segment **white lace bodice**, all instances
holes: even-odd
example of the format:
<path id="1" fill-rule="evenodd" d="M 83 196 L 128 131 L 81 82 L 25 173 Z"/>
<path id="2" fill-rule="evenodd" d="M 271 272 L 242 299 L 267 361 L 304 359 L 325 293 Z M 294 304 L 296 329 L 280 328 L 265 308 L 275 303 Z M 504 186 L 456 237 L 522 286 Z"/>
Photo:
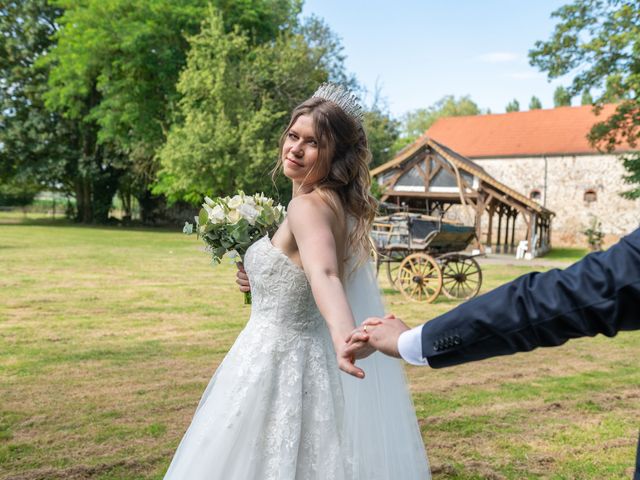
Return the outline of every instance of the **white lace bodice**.
<path id="1" fill-rule="evenodd" d="M 286 255 L 272 244 L 267 235 L 251 246 L 245 257 L 244 263 L 252 288 L 252 308 L 250 322 L 269 324 L 299 331 L 304 330 L 314 330 L 323 325 L 324 321 L 318 310 L 304 271 L 290 260 Z"/>

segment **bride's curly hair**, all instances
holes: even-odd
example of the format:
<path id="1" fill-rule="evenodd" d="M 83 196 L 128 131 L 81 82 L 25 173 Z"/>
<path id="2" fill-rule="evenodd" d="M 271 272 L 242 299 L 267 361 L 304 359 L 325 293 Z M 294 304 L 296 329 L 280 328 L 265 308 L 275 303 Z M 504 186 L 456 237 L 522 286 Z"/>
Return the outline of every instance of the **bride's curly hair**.
<path id="1" fill-rule="evenodd" d="M 348 246 L 358 252 L 363 261 L 371 250 L 369 234 L 378 204 L 370 193 L 371 179 L 368 167 L 371 157 L 367 137 L 362 125 L 341 109 L 337 104 L 323 98 L 311 97 L 293 110 L 290 122 L 280 138 L 280 154 L 290 128 L 301 115 L 308 115 L 313 119 L 318 150 L 318 160 L 313 168 L 319 168 L 326 173 L 320 181 L 315 184 L 314 188 L 335 212 L 339 215 L 340 209 L 344 209 L 353 219 L 355 223 L 349 234 Z M 281 153 L 273 173 L 277 174 L 282 168 L 282 156 Z"/>

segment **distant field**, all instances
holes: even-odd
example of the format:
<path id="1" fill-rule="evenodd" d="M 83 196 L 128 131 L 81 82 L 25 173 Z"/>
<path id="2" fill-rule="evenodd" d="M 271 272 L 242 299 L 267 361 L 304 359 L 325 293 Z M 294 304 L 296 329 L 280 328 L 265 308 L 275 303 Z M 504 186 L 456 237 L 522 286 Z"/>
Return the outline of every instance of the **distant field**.
<path id="1" fill-rule="evenodd" d="M 207 382 L 250 314 L 233 282 L 235 266 L 223 265 L 213 270 L 195 238 L 168 231 L 80 227 L 67 224 L 24 224 L 19 216 L 0 217 L 0 479 L 161 479 Z M 435 479 L 630 479 L 640 418 L 640 331 L 609 338 L 577 340 L 564 346 L 442 370 L 410 367 L 406 368 Z M 415 324 L 453 308 L 458 303 L 442 298 L 433 305 L 408 303 L 386 284 L 382 284 L 389 310 Z M 486 265 L 484 292 L 530 270 L 526 267 Z M 563 259 L 578 254 L 564 251 Z"/>

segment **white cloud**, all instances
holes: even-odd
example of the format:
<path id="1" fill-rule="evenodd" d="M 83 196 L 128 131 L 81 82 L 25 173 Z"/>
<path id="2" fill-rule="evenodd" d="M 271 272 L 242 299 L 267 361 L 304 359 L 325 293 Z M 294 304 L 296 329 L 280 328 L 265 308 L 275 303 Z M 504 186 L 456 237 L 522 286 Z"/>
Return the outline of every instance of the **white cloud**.
<path id="1" fill-rule="evenodd" d="M 513 62 L 519 59 L 520 57 L 518 54 L 510 52 L 491 52 L 489 53 L 483 54 L 476 57 L 479 61 L 487 63 L 500 63 Z"/>

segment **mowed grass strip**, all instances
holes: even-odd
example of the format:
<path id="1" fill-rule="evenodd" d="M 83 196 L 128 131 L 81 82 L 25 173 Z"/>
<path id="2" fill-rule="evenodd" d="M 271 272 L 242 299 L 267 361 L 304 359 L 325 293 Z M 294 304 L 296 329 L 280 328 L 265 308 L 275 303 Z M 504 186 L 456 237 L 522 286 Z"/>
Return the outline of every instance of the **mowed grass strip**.
<path id="1" fill-rule="evenodd" d="M 62 222 L 21 223 L 14 218 L 4 223 L 0 222 L 0 479 L 161 479 L 210 377 L 250 315 L 234 285 L 235 266 L 227 264 L 212 268 L 197 239 L 176 232 L 141 229 L 79 227 Z M 640 417 L 640 374 L 636 365 L 640 354 L 640 334 L 631 331 L 610 339 L 603 337 L 573 341 L 562 347 L 495 359 L 443 370 L 406 367 L 423 435 L 436 479 L 524 479 L 528 478 L 629 479 Z M 445 312 L 459 304 L 442 296 L 432 305 L 408 302 L 382 279 L 388 309 L 414 325 Z M 484 292 L 528 271 L 527 267 L 484 265 Z"/>

